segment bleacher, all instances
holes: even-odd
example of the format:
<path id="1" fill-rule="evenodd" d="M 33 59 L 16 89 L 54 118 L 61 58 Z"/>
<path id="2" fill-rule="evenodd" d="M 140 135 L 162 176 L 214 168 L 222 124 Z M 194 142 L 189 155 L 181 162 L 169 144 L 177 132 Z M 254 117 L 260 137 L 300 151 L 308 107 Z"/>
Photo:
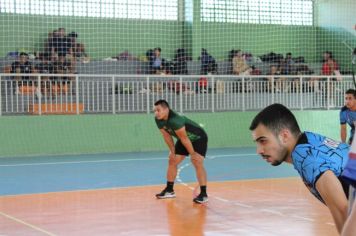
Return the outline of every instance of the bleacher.
<path id="1" fill-rule="evenodd" d="M 149 66 L 148 62 L 142 61 L 117 61 L 97 60 L 93 60 L 87 63 L 81 62 L 76 62 L 76 74 L 87 74 L 122 75 L 145 74 L 149 74 Z M 218 61 L 218 75 L 231 75 L 231 63 L 227 61 Z M 200 75 L 200 61 L 187 61 L 188 75 Z M 253 65 L 260 70 L 262 75 L 268 74 L 269 68 L 273 63 L 267 63 L 258 61 L 260 62 L 247 63 L 251 66 Z M 319 75 L 321 68 L 322 63 L 298 63 L 295 65 L 307 65 L 313 73 Z M 0 72 L 5 73 L 4 68 L 12 63 L 14 59 L 1 58 L 0 61 Z M 29 60 L 34 65 L 41 61 L 35 60 Z"/>

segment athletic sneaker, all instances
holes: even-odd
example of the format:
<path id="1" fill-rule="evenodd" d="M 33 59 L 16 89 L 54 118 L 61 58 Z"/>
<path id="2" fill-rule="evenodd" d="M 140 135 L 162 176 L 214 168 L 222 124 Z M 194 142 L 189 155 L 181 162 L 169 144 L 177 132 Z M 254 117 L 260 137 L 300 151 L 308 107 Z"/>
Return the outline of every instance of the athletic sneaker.
<path id="1" fill-rule="evenodd" d="M 205 194 L 201 194 L 200 192 L 200 194 L 192 200 L 196 203 L 202 204 L 201 203 L 209 202 L 208 201 L 208 196 Z"/>
<path id="2" fill-rule="evenodd" d="M 156 195 L 157 198 L 160 199 L 173 198 L 177 197 L 176 196 L 174 191 L 168 191 L 166 187 L 161 193 L 157 194 Z"/>

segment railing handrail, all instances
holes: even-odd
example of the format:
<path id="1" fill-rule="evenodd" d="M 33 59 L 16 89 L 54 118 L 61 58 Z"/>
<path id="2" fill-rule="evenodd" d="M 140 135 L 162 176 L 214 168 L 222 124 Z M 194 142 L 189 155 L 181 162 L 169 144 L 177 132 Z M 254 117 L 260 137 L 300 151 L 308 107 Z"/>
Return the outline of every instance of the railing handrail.
<path id="1" fill-rule="evenodd" d="M 7 76 L 12 76 L 12 77 L 16 76 L 39 77 L 77 77 L 75 76 L 82 77 L 96 77 L 100 78 L 104 77 L 113 78 L 111 77 L 118 78 L 128 78 L 126 77 L 135 78 L 142 78 L 146 79 L 147 77 L 152 78 L 198 78 L 204 77 L 207 78 L 233 78 L 237 79 L 248 78 L 282 78 L 280 77 L 287 78 L 321 78 L 319 79 L 326 78 L 324 79 L 331 78 L 335 78 L 337 75 L 164 75 L 142 74 L 55 74 L 33 73 L 0 73 L 0 77 Z M 354 77 L 351 75 L 342 75 L 337 77 L 339 77 L 350 79 Z"/>

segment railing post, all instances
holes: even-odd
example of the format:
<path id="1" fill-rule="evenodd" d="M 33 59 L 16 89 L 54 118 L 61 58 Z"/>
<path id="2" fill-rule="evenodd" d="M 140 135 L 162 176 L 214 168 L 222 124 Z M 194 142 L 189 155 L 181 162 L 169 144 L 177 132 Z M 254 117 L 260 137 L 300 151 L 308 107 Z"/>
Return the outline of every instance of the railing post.
<path id="1" fill-rule="evenodd" d="M 42 97 L 41 94 L 42 96 L 41 91 L 41 76 L 40 74 L 37 78 L 37 85 L 38 83 L 36 90 L 36 94 L 38 98 L 38 107 L 39 115 L 43 114 L 42 113 L 42 106 L 41 102 L 42 104 L 41 97 Z"/>
<path id="2" fill-rule="evenodd" d="M 212 89 L 212 97 L 211 102 L 212 100 L 212 112 L 215 112 L 215 81 L 214 77 L 211 77 Z"/>
<path id="3" fill-rule="evenodd" d="M 76 98 L 76 113 L 78 116 L 80 112 L 79 109 L 79 78 L 77 74 L 75 78 L 76 84 L 75 82 L 76 86 L 75 90 Z"/>
<path id="4" fill-rule="evenodd" d="M 241 89 L 242 91 L 242 111 L 245 111 L 246 110 L 245 97 L 245 78 L 243 77 L 241 81 L 242 81 Z"/>
<path id="5" fill-rule="evenodd" d="M 300 90 L 299 88 L 300 98 L 300 110 L 303 110 L 303 80 L 302 75 L 299 79 L 299 84 L 300 82 L 299 86 Z"/>
<path id="6" fill-rule="evenodd" d="M 183 111 L 183 83 L 182 85 L 183 80 L 181 76 L 179 79 L 180 83 L 180 89 L 179 87 L 180 91 L 180 94 L 179 92 L 180 96 L 179 98 L 180 100 L 180 112 L 182 115 Z"/>
<path id="7" fill-rule="evenodd" d="M 330 108 L 330 77 L 327 77 L 327 92 L 326 96 L 327 96 L 326 100 L 327 104 L 327 110 L 331 109 Z"/>
<path id="8" fill-rule="evenodd" d="M 147 76 L 146 79 L 146 100 L 147 110 L 147 114 L 151 113 L 150 112 L 150 108 L 149 105 L 150 107 L 149 94 L 149 76 Z"/>
<path id="9" fill-rule="evenodd" d="M 115 101 L 116 101 L 115 96 L 115 78 L 116 77 L 112 76 L 112 113 L 115 114 L 116 112 L 116 108 L 115 110 L 116 106 Z"/>
<path id="10" fill-rule="evenodd" d="M 272 103 L 271 101 L 272 105 L 274 102 L 275 88 L 274 84 L 275 80 L 274 82 L 274 76 L 270 77 L 272 78 L 271 81 L 271 97 Z"/>

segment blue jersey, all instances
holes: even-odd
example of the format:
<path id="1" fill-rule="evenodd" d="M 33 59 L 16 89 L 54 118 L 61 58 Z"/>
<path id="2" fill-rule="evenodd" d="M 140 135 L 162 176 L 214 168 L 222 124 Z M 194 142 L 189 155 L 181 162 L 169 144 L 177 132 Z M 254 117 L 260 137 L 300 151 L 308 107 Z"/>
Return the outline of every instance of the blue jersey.
<path id="1" fill-rule="evenodd" d="M 349 154 L 349 158 L 344 170 L 342 174 L 343 177 L 346 181 L 354 186 L 355 189 L 356 187 L 356 139 L 354 140 L 353 140 Z"/>
<path id="2" fill-rule="evenodd" d="M 311 193 L 322 202 L 324 202 L 316 188 L 316 183 L 318 179 L 325 171 L 330 170 L 338 177 L 340 176 L 346 164 L 348 158 L 349 146 L 348 144 L 338 142 L 324 136 L 310 132 L 304 132 L 301 136 L 291 155 L 292 157 L 294 167 L 298 172 Z"/>
<path id="3" fill-rule="evenodd" d="M 352 140 L 354 135 L 355 130 L 355 126 L 354 123 L 356 120 L 356 111 L 353 111 L 349 109 L 345 106 L 341 108 L 340 113 L 340 124 L 345 124 L 347 123 L 351 128 L 350 133 L 349 142 L 350 144 Z"/>

